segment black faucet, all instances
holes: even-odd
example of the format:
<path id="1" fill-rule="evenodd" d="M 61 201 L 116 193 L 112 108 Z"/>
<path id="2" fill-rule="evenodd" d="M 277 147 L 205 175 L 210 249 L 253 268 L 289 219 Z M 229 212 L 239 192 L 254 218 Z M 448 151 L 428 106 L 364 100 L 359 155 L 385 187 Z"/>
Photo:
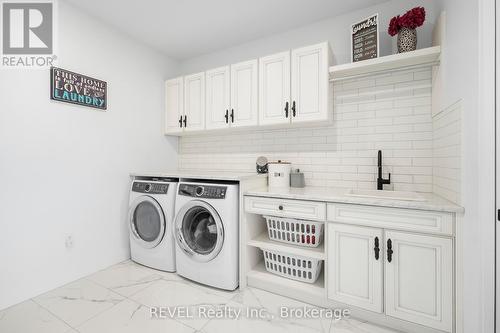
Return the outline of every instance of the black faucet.
<path id="1" fill-rule="evenodd" d="M 382 176 L 382 153 L 380 149 L 378 152 L 378 171 L 377 186 L 377 190 L 383 190 L 383 185 L 386 184 L 390 184 L 391 175 L 389 172 L 388 177 L 388 179 L 383 179 Z"/>

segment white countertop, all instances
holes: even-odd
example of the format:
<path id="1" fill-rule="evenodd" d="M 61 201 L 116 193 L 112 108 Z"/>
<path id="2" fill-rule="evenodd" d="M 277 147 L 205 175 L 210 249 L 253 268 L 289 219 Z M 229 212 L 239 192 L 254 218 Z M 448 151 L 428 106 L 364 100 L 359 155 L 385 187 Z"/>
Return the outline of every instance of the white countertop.
<path id="1" fill-rule="evenodd" d="M 351 189 L 345 188 L 309 187 L 301 188 L 279 189 L 272 189 L 268 187 L 264 188 L 245 191 L 245 195 L 264 197 L 305 200 L 342 203 L 366 205 L 401 208 L 435 211 L 458 213 L 464 213 L 464 208 L 434 194 L 428 193 L 418 193 L 426 199 L 426 201 L 413 201 L 360 197 L 349 196 L 345 194 Z"/>
<path id="2" fill-rule="evenodd" d="M 251 179 L 257 177 L 267 177 L 267 174 L 258 174 L 255 172 L 240 172 L 217 170 L 190 170 L 185 169 L 181 170 L 172 170 L 157 172 L 134 172 L 129 175 L 135 177 L 141 177 L 178 178 L 202 179 L 213 180 L 218 180 L 241 181 Z"/>

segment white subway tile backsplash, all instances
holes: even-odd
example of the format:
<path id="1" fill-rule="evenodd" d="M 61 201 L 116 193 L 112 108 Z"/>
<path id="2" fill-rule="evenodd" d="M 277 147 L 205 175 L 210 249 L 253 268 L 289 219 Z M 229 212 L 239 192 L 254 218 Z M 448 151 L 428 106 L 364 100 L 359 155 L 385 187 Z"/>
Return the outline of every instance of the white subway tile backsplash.
<path id="1" fill-rule="evenodd" d="M 389 109 L 393 107 L 393 101 L 391 100 L 387 100 L 385 101 L 377 101 L 370 103 L 363 103 L 359 104 L 358 109 L 358 111 L 368 111 L 385 110 Z"/>
<path id="2" fill-rule="evenodd" d="M 418 80 L 431 79 L 432 75 L 431 71 L 425 70 L 423 71 L 418 71 L 414 72 L 414 80 Z"/>
<path id="3" fill-rule="evenodd" d="M 423 97 L 417 97 L 402 99 L 395 99 L 394 104 L 395 107 L 410 107 L 431 106 L 431 96 L 425 96 Z"/>
<path id="4" fill-rule="evenodd" d="M 427 115 L 421 115 L 405 116 L 395 117 L 394 120 L 394 124 L 417 124 L 428 123 L 432 124 L 432 118 L 430 114 L 425 114 Z"/>
<path id="5" fill-rule="evenodd" d="M 414 109 L 411 107 L 407 107 L 405 108 L 390 108 L 376 111 L 376 117 L 394 117 L 410 115 L 414 114 Z"/>
<path id="6" fill-rule="evenodd" d="M 458 151 L 453 144 L 457 137 L 456 115 L 452 112 L 445 120 L 440 113 L 434 120 L 431 116 L 431 69 L 416 69 L 378 75 L 373 77 L 334 82 L 333 119 L 331 124 L 315 127 L 240 131 L 226 134 L 206 134 L 182 137 L 179 141 L 179 168 L 248 171 L 255 171 L 255 159 L 262 154 L 270 160 L 286 160 L 292 162 L 293 168 L 299 168 L 305 174 L 306 186 L 337 186 L 368 189 L 376 187 L 377 159 L 377 150 L 383 150 L 384 162 L 384 173 L 392 172 L 392 188 L 399 190 L 409 190 L 428 192 L 436 191 L 448 197 L 456 188 L 457 172 L 446 173 L 456 161 Z M 438 131 L 438 136 L 433 138 L 433 131 Z M 434 167 L 432 163 L 438 163 L 439 168 Z"/>
<path id="7" fill-rule="evenodd" d="M 376 85 L 376 80 L 373 78 L 364 78 L 362 79 L 346 80 L 340 83 L 336 83 L 334 89 L 347 90 L 358 89 L 367 87 L 371 87 Z"/>
<path id="8" fill-rule="evenodd" d="M 438 113 L 433 118 L 433 127 L 434 131 L 433 148 L 433 191 L 449 200 L 459 204 L 461 199 L 461 190 L 460 186 L 461 170 L 461 101 Z"/>
<path id="9" fill-rule="evenodd" d="M 398 133 L 394 133 L 394 140 L 397 141 L 425 141 L 432 140 L 433 136 L 433 133 L 429 131 L 430 132 L 416 132 Z"/>
<path id="10" fill-rule="evenodd" d="M 413 81 L 414 79 L 414 75 L 413 71 L 409 72 L 404 72 L 394 73 L 391 75 L 383 77 L 376 79 L 376 85 L 382 85 L 386 84 L 404 82 Z"/>
<path id="11" fill-rule="evenodd" d="M 411 125 L 394 125 L 386 126 L 390 124 L 388 124 L 383 126 L 378 126 L 381 124 L 380 123 L 376 122 L 372 125 L 376 125 L 375 131 L 378 133 L 404 133 L 413 131 L 413 126 Z M 380 119 L 384 119 L 386 118 L 382 118 Z"/>

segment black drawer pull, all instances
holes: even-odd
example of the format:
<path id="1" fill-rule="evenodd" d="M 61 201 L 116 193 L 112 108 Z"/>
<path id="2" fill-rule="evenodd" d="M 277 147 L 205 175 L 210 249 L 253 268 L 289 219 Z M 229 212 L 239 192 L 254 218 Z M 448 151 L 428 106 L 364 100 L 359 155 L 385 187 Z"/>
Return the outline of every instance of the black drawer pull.
<path id="1" fill-rule="evenodd" d="M 228 123 L 228 119 L 229 115 L 228 114 L 228 110 L 226 110 L 225 114 L 224 118 L 225 116 L 225 121 L 227 125 Z"/>
<path id="2" fill-rule="evenodd" d="M 289 115 L 289 102 L 287 101 L 285 105 L 285 109 L 284 109 L 285 111 L 285 115 L 287 119 Z"/>
<path id="3" fill-rule="evenodd" d="M 292 106 L 291 108 L 293 117 L 296 117 L 296 105 L 295 101 L 293 101 Z"/>
<path id="4" fill-rule="evenodd" d="M 283 206 L 281 205 L 279 205 L 278 209 L 281 210 L 283 210 Z"/>
<path id="5" fill-rule="evenodd" d="M 179 125 L 181 129 L 182 127 L 182 115 L 181 115 L 179 121 Z"/>

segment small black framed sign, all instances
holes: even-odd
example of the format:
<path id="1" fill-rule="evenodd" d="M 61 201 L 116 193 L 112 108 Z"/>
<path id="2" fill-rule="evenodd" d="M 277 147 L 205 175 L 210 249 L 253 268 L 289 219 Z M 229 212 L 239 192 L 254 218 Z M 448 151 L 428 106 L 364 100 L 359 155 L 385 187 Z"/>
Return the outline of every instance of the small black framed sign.
<path id="1" fill-rule="evenodd" d="M 107 83 L 104 81 L 63 69 L 55 67 L 51 67 L 50 71 L 51 89 L 51 99 L 57 101 L 103 110 L 107 110 Z"/>
<path id="2" fill-rule="evenodd" d="M 351 56 L 352 62 L 356 62 L 369 59 L 377 58 L 379 55 L 379 24 L 378 13 L 377 13 L 356 23 L 351 26 Z"/>

